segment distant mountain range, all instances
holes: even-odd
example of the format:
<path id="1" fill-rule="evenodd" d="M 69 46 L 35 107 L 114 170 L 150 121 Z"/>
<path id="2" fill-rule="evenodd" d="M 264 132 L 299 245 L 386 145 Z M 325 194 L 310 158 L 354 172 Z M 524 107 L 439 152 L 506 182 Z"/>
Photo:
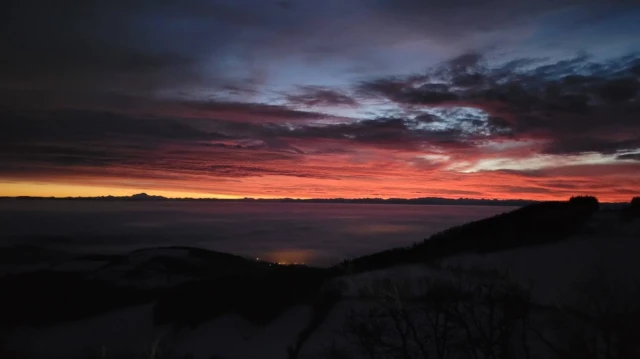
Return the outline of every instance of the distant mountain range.
<path id="1" fill-rule="evenodd" d="M 540 202 L 535 200 L 517 199 L 502 200 L 498 199 L 489 199 L 459 198 L 455 199 L 436 197 L 427 197 L 406 199 L 400 198 L 329 198 L 325 199 L 321 198 L 311 199 L 281 198 L 267 199 L 246 197 L 238 199 L 194 198 L 172 198 L 144 193 L 140 193 L 129 196 L 116 196 L 80 197 L 40 197 L 26 196 L 0 197 L 0 200 L 20 199 L 21 200 L 72 200 L 95 201 L 186 201 L 209 202 L 258 202 L 281 203 L 344 203 L 367 204 L 402 204 L 425 205 L 470 205 L 493 206 L 515 206 L 519 207 Z M 621 202 L 619 203 L 600 203 L 608 208 L 612 206 L 616 208 L 628 204 L 627 202 Z"/>
<path id="2" fill-rule="evenodd" d="M 260 202 L 283 203 L 345 203 L 368 204 L 405 204 L 428 205 L 483 205 L 512 206 L 522 206 L 537 202 L 538 201 L 517 199 L 513 200 L 485 199 L 460 198 L 456 199 L 433 197 L 415 198 L 411 199 L 393 198 L 386 199 L 378 198 L 358 198 L 354 199 L 340 198 L 316 199 L 299 199 L 289 198 L 267 199 L 253 198 L 231 199 L 199 198 L 171 198 L 144 193 L 140 193 L 129 196 L 110 196 L 88 197 L 36 197 L 28 196 L 6 197 L 0 197 L 0 199 L 43 200 L 73 200 L 96 201 L 187 201 L 210 202 Z"/>

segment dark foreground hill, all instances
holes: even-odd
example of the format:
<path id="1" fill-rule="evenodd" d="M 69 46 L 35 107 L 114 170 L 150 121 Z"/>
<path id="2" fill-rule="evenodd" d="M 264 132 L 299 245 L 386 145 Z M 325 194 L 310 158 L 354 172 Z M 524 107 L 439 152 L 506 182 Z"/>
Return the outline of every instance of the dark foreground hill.
<path id="1" fill-rule="evenodd" d="M 339 267 L 348 272 L 359 272 L 390 267 L 395 265 L 428 261 L 466 252 L 489 252 L 524 246 L 556 241 L 560 240 L 578 232 L 581 228 L 599 208 L 597 199 L 590 197 L 576 197 L 566 202 L 544 202 L 532 204 L 513 211 L 448 229 L 433 235 L 427 239 L 410 247 L 397 248 L 345 261 Z"/>
<path id="2" fill-rule="evenodd" d="M 157 323 L 173 322 L 193 325 L 225 313 L 234 312 L 241 314 L 253 321 L 268 321 L 288 307 L 307 300 L 315 295 L 318 288 L 328 276 L 329 270 L 297 266 L 283 266 L 246 259 L 235 255 L 188 247 L 166 247 L 134 251 L 126 255 L 87 255 L 72 257 L 66 256 L 62 261 L 56 256 L 56 262 L 41 266 L 37 270 L 10 274 L 0 277 L 0 289 L 3 293 L 0 308 L 1 326 L 11 326 L 27 324 L 44 325 L 82 318 L 107 312 L 118 308 L 147 303 L 155 303 Z M 41 253 L 32 248 L 24 246 L 5 249 L 7 253 Z M 261 298 L 259 306 L 255 305 L 255 298 Z M 28 256 L 30 263 L 39 258 Z"/>
<path id="3" fill-rule="evenodd" d="M 445 350 L 450 358 L 474 357 L 472 352 L 485 353 L 477 357 L 510 358 L 538 357 L 564 359 L 578 352 L 580 358 L 593 358 L 591 344 L 614 338 L 608 345 L 615 359 L 638 358 L 637 322 L 640 317 L 639 299 L 637 254 L 640 222 L 633 206 L 614 211 L 598 211 L 598 202 L 590 198 L 577 198 L 567 202 L 550 202 L 537 204 L 444 231 L 411 247 L 391 250 L 356 259 L 328 269 L 278 265 L 189 247 L 150 248 L 121 255 L 73 255 L 22 247 L 0 251 L 0 258 L 13 258 L 13 264 L 25 263 L 21 270 L 0 275 L 0 357 L 54 358 L 149 358 L 147 348 L 171 348 L 153 358 L 295 358 L 326 359 L 371 357 L 368 351 L 387 353 L 389 358 L 439 357 Z M 452 320 L 447 340 L 440 337 L 440 327 L 429 325 L 429 319 L 447 317 Z M 597 299 L 609 313 L 596 312 L 579 301 Z M 478 325 L 466 332 L 466 324 Z M 407 329 L 415 328 L 415 333 L 407 336 Z"/>
<path id="4" fill-rule="evenodd" d="M 135 304 L 154 303 L 157 323 L 176 322 L 194 324 L 230 311 L 240 313 L 256 321 L 266 322 L 291 305 L 313 301 L 325 281 L 341 275 L 418 262 L 424 262 L 466 252 L 490 252 L 504 249 L 560 240 L 577 232 L 598 208 L 597 199 L 577 198 L 567 202 L 548 202 L 532 204 L 511 212 L 446 230 L 410 247 L 393 249 L 351 260 L 330 269 L 323 269 L 298 266 L 284 266 L 251 260 L 234 255 L 187 247 L 154 248 L 135 251 L 126 255 L 88 255 L 72 257 L 59 253 L 52 253 L 28 247 L 14 247 L 0 251 L 0 257 L 23 259 L 31 264 L 45 260 L 47 255 L 55 261 L 30 272 L 13 274 L 0 277 L 0 289 L 4 292 L 0 313 L 5 325 L 28 323 L 43 324 L 80 318 Z M 260 298 L 261 307 L 256 307 L 254 298 Z"/>

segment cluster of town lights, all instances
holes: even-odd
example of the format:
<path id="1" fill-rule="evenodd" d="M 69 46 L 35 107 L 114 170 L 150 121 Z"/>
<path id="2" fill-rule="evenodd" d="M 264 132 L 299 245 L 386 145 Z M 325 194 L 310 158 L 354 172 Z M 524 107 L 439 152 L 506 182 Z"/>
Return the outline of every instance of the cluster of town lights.
<path id="1" fill-rule="evenodd" d="M 294 262 L 290 263 L 285 261 L 279 261 L 274 263 L 274 264 L 281 265 L 305 265 L 305 263 L 303 262 Z M 256 258 L 256 261 L 260 261 L 260 258 Z"/>

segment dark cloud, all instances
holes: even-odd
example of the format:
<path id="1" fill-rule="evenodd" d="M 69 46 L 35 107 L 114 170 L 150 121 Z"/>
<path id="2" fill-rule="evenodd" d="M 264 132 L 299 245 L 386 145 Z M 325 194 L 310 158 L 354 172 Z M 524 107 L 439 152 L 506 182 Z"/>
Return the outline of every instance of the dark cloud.
<path id="1" fill-rule="evenodd" d="M 208 116 L 210 118 L 215 118 L 242 121 L 245 122 L 259 122 L 263 123 L 272 122 L 287 122 L 291 121 L 295 122 L 326 119 L 337 119 L 339 117 L 311 111 L 297 110 L 287 106 L 281 105 L 275 105 L 260 103 L 235 102 L 215 101 L 186 101 L 173 101 L 172 104 L 178 108 L 182 108 L 185 112 L 196 111 Z"/>
<path id="2" fill-rule="evenodd" d="M 304 124 L 294 125 L 270 123 L 266 124 L 254 123 L 243 123 L 223 121 L 217 121 L 210 126 L 218 131 L 239 137 L 248 138 L 259 141 L 257 147 L 288 150 L 298 153 L 304 152 L 291 145 L 291 143 L 307 144 L 312 146 L 320 144 L 326 140 L 342 142 L 344 146 L 356 146 L 360 144 L 366 144 L 373 147 L 412 150 L 427 146 L 457 146 L 464 147 L 469 146 L 474 139 L 469 137 L 460 129 L 437 130 L 419 129 L 415 127 L 419 121 L 415 120 L 396 118 L 378 118 L 378 119 L 343 122 L 330 124 Z M 334 148 L 331 152 L 345 153 L 345 148 L 338 151 Z"/>
<path id="3" fill-rule="evenodd" d="M 288 131 L 285 135 L 289 137 L 307 137 L 319 139 L 341 139 L 356 142 L 371 142 L 380 144 L 387 143 L 399 143 L 407 139 L 411 136 L 411 131 L 403 119 L 391 118 L 389 119 L 368 120 L 356 122 L 325 126 L 307 126 L 298 128 Z"/>
<path id="4" fill-rule="evenodd" d="M 178 120 L 168 119 L 131 117 L 107 112 L 83 111 L 69 111 L 35 112 L 2 112 L 2 123 L 5 128 L 0 134 L 0 138 L 3 143 L 42 142 L 57 141 L 61 142 L 88 141 L 95 141 L 125 138 L 131 138 L 144 139 L 146 143 L 166 139 L 180 141 L 218 140 L 229 138 L 223 134 L 208 132 L 189 125 Z"/>
<path id="5" fill-rule="evenodd" d="M 290 128 L 286 127 L 271 128 L 268 135 L 275 136 L 288 140 L 322 142 L 323 140 L 342 141 L 345 146 L 364 145 L 381 148 L 411 151 L 441 148 L 468 148 L 473 146 L 480 136 L 470 136 L 461 128 L 418 128 L 419 120 L 396 118 L 378 118 L 378 119 L 355 121 L 351 122 L 326 125 L 307 125 Z"/>
<path id="6" fill-rule="evenodd" d="M 304 160 L 308 152 L 299 146 L 310 148 L 309 155 L 335 153 L 337 145 L 343 155 L 360 145 L 386 149 L 409 151 L 428 147 L 469 147 L 472 142 L 461 129 L 431 130 L 415 128 L 420 120 L 392 118 L 335 123 L 290 125 L 286 123 L 217 120 L 213 119 L 203 120 L 131 116 L 108 112 L 58 110 L 54 111 L 3 111 L 2 116 L 5 129 L 0 134 L 0 151 L 5 173 L 58 172 L 63 168 L 116 170 L 142 172 L 164 171 L 215 176 L 241 177 L 274 174 L 300 177 L 329 178 L 332 174 L 310 173 L 295 169 L 295 162 Z M 247 110 L 240 104 L 206 104 L 207 109 Z M 273 110 L 279 114 L 280 108 L 254 106 L 249 108 L 268 113 Z M 276 167 L 264 165 L 275 162 L 282 163 Z M 333 144 L 323 147 L 325 140 Z"/>
<path id="7" fill-rule="evenodd" d="M 145 0 L 115 1 L 97 0 L 54 2 L 43 0 L 9 0 L 5 7 L 0 38 L 0 50 L 3 54 L 0 67 L 5 87 L 62 88 L 85 90 L 99 86 L 124 92 L 201 87 L 212 89 L 233 88 L 250 81 L 259 86 L 267 79 L 270 65 L 288 56 L 312 64 L 341 60 L 357 63 L 372 59 L 371 53 L 402 40 L 455 44 L 465 50 L 489 44 L 496 39 L 496 31 L 501 30 L 499 38 L 518 31 L 501 31 L 506 29 L 521 28 L 544 16 L 581 4 L 580 18 L 603 14 L 602 5 L 611 6 L 607 0 L 479 1 L 459 0 L 437 1 L 389 0 L 370 1 L 358 0 L 346 2 L 337 0 L 318 1 L 194 0 Z M 474 75 L 457 79 L 468 83 L 478 80 Z M 447 49 L 445 56 L 459 51 Z M 480 41 L 483 35 L 492 38 Z"/>
<path id="8" fill-rule="evenodd" d="M 610 46 L 634 48 L 630 39 L 613 44 L 618 24 L 602 20 L 640 10 L 629 2 L 611 3 L 609 0 L 9 0 L 0 18 L 0 173 L 3 178 L 14 178 L 11 174 L 64 177 L 66 175 L 182 181 L 179 186 L 211 177 L 217 182 L 271 174 L 301 178 L 367 179 L 414 171 L 415 175 L 468 167 L 481 159 L 509 155 L 511 162 L 537 154 L 572 155 L 594 152 L 633 161 L 640 147 L 640 56 L 636 54 L 604 61 L 584 54 L 561 61 L 552 58 L 514 58 L 518 54 L 552 55 L 554 49 L 545 46 L 550 41 L 589 49 L 592 37 L 579 32 L 596 21 Z M 505 193 L 532 188 L 542 194 L 551 184 L 496 189 Z M 533 182 L 549 176 L 546 173 L 514 173 Z M 419 72 L 439 60 L 466 53 L 438 66 Z M 626 174 L 637 167 L 610 167 Z M 442 174 L 434 183 L 455 179 Z M 341 167 L 360 166 L 355 173 Z"/>
<path id="9" fill-rule="evenodd" d="M 614 154 L 620 151 L 628 149 L 635 149 L 640 148 L 640 136 L 637 138 L 622 140 L 614 140 L 603 138 L 586 137 L 584 138 L 563 138 L 552 143 L 543 149 L 545 153 L 554 154 L 563 154 L 597 152 L 603 154 Z M 618 156 L 619 159 L 623 159 L 623 157 Z"/>
<path id="10" fill-rule="evenodd" d="M 168 146 L 182 146 L 195 144 L 205 141 L 213 141 L 230 140 L 230 136 L 208 131 L 171 119 L 141 118 L 101 112 L 79 111 L 56 111 L 52 112 L 2 112 L 2 122 L 4 129 L 0 133 L 0 156 L 6 164 L 12 164 L 11 168 L 17 168 L 37 170 L 43 168 L 77 166 L 102 167 L 110 165 L 139 165 L 155 160 L 154 153 L 158 153 Z"/>
<path id="11" fill-rule="evenodd" d="M 0 174 L 7 176 L 25 175 L 36 176 L 87 174 L 106 176 L 118 175 L 148 178 L 170 173 L 174 176 L 200 175 L 218 177 L 239 177 L 273 175 L 321 178 L 328 178 L 330 174 L 310 173 L 292 166 L 304 152 L 274 135 L 285 130 L 287 126 L 272 124 L 246 123 L 238 127 L 225 127 L 225 121 L 220 121 L 221 127 L 207 122 L 179 119 L 126 116 L 120 114 L 90 111 L 60 111 L 45 112 L 35 111 L 26 112 L 4 111 L 2 115 L 4 130 L 0 132 Z M 227 133 L 212 131 L 211 127 L 219 127 Z M 285 166 L 274 166 L 284 162 Z"/>
<path id="12" fill-rule="evenodd" d="M 61 91 L 53 94 L 47 91 L 0 91 L 0 108 L 15 109 L 25 111 L 37 109 L 43 112 L 47 112 L 72 109 L 92 112 L 119 113 L 126 116 L 132 114 L 156 118 L 182 118 L 220 120 L 235 122 L 274 123 L 296 123 L 311 122 L 321 120 L 326 122 L 335 121 L 346 121 L 350 118 L 327 114 L 318 111 L 298 109 L 292 106 L 278 105 L 256 102 L 244 102 L 212 99 L 162 98 L 129 95 L 110 92 L 88 92 L 77 94 Z"/>
<path id="13" fill-rule="evenodd" d="M 393 78 L 379 79 L 363 82 L 357 87 L 357 91 L 364 96 L 379 96 L 398 103 L 415 104 L 436 104 L 450 101 L 454 101 L 458 99 L 458 95 L 450 91 L 449 85 L 429 83 L 419 84 L 428 81 L 427 76 L 414 76 L 407 78 Z"/>
<path id="14" fill-rule="evenodd" d="M 516 139 L 536 138 L 550 141 L 543 152 L 557 154 L 596 152 L 609 154 L 624 150 L 632 150 L 640 147 L 640 123 L 636 119 L 640 117 L 640 79 L 638 75 L 640 55 L 627 56 L 604 63 L 596 63 L 586 56 L 580 56 L 573 59 L 549 64 L 527 59 L 491 67 L 478 55 L 466 55 L 448 62 L 421 75 L 376 79 L 360 83 L 357 87 L 363 96 L 381 96 L 402 106 L 443 107 L 471 107 L 486 111 L 489 126 L 502 129 Z"/>
<path id="15" fill-rule="evenodd" d="M 618 154 L 617 159 L 622 160 L 629 160 L 640 161 L 640 153 L 632 153 L 630 154 L 625 154 L 619 155 Z"/>
<path id="16" fill-rule="evenodd" d="M 640 129 L 637 120 L 640 110 L 638 103 L 637 57 L 625 57 L 598 67 L 585 57 L 552 64 L 540 64 L 526 59 L 491 68 L 479 55 L 469 55 L 458 58 L 422 75 L 376 79 L 356 85 L 360 96 L 381 96 L 401 106 L 412 106 L 416 115 L 360 120 L 339 117 L 277 105 L 228 101 L 172 100 L 163 101 L 118 95 L 102 106 L 106 108 L 122 108 L 121 112 L 96 111 L 102 107 L 90 104 L 87 110 L 4 111 L 2 122 L 5 129 L 0 135 L 4 143 L 5 155 L 28 160 L 39 158 L 62 164 L 109 164 L 136 159 L 140 163 L 151 157 L 152 150 L 174 146 L 192 151 L 191 146 L 210 144 L 212 149 L 246 152 L 270 160 L 273 153 L 304 157 L 306 153 L 320 153 L 325 149 L 313 147 L 325 141 L 333 142 L 326 150 L 335 149 L 335 142 L 349 146 L 365 145 L 378 148 L 411 151 L 436 149 L 471 150 L 488 141 L 533 139 L 544 143 L 538 152 L 562 155 L 594 152 L 612 154 L 640 148 Z M 347 98 L 323 88 L 305 88 L 298 102 L 319 103 L 348 103 Z M 606 95 L 602 92 L 604 87 L 612 90 Z M 475 108 L 478 112 L 469 112 L 463 108 Z"/>
<path id="17" fill-rule="evenodd" d="M 2 32 L 0 50 L 4 54 L 0 62 L 0 72 L 4 77 L 3 88 L 17 88 L 93 90 L 97 87 L 122 91 L 144 91 L 169 85 L 173 81 L 191 81 L 195 75 L 190 69 L 196 61 L 194 54 L 174 49 L 146 45 L 150 36 L 135 16 L 137 5 L 145 7 L 143 0 L 126 4 L 120 1 L 111 2 L 98 0 L 82 1 L 67 1 L 60 3 L 37 0 L 18 1 L 10 0 L 5 8 L 6 14 Z M 147 10 L 152 4 L 146 1 Z"/>
<path id="18" fill-rule="evenodd" d="M 318 86 L 301 86 L 298 92 L 287 94 L 285 97 L 288 102 L 293 105 L 300 105 L 308 107 L 327 106 L 329 107 L 334 106 L 357 106 L 358 102 L 353 98 L 339 91 L 324 87 Z"/>
<path id="19" fill-rule="evenodd" d="M 445 35 L 450 39 L 466 35 L 471 31 L 486 32 L 500 30 L 519 23 L 532 21 L 541 15 L 579 5 L 586 6 L 591 5 L 608 4 L 604 1 L 592 0 L 561 0 L 557 1 L 551 0 L 529 1 L 491 0 L 480 1 L 466 0 L 444 0 L 426 1 L 404 0 L 384 0 L 378 2 L 381 11 L 385 11 L 393 15 L 391 17 L 408 24 Z"/>
<path id="20" fill-rule="evenodd" d="M 76 144 L 36 144 L 14 143 L 6 143 L 1 146 L 3 153 L 0 157 L 4 159 L 6 165 L 10 163 L 15 167 L 20 167 L 24 168 L 36 164 L 40 166 L 44 165 L 48 167 L 53 166 L 67 167 L 70 166 L 79 166 L 102 167 L 111 165 L 123 164 L 132 157 L 133 148 L 127 149 L 125 145 L 117 149 L 119 151 L 110 151 L 104 148 L 104 144 L 93 146 L 95 148 L 89 148 L 75 147 Z M 122 153 L 123 150 L 128 150 L 129 154 Z"/>

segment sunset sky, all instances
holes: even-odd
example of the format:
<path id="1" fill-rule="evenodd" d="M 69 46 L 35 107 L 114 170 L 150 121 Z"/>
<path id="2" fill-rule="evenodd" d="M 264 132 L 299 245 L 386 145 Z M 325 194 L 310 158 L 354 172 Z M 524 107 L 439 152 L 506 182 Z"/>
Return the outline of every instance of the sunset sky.
<path id="1" fill-rule="evenodd" d="M 415 197 L 561 199 L 574 195 L 594 194 L 604 201 L 626 201 L 640 193 L 640 2 L 618 0 L 170 0 L 10 0 L 3 10 L 0 48 L 0 195 L 69 196 L 122 195 L 144 192 L 175 197 L 286 197 L 309 198 L 344 197 Z"/>

